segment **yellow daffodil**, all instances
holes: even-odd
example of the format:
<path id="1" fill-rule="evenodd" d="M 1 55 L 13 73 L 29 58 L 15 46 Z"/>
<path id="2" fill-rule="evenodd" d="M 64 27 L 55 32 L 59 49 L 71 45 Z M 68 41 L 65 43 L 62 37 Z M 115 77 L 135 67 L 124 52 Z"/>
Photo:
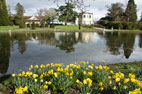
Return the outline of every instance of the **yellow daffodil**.
<path id="1" fill-rule="evenodd" d="M 103 82 L 101 82 L 100 81 L 99 86 L 103 86 Z"/>
<path id="2" fill-rule="evenodd" d="M 24 93 L 25 92 L 28 90 L 28 86 L 25 86 L 23 89 Z"/>
<path id="3" fill-rule="evenodd" d="M 46 85 L 44 85 L 43 88 L 46 89 L 49 87 Z"/>
<path id="4" fill-rule="evenodd" d="M 12 77 L 15 77 L 16 75 L 17 74 L 12 74 Z"/>
<path id="5" fill-rule="evenodd" d="M 110 73 L 113 74 L 113 72 L 114 71 L 110 70 Z"/>
<path id="6" fill-rule="evenodd" d="M 128 78 L 124 80 L 124 82 L 125 84 L 129 82 L 129 78 Z"/>
<path id="7" fill-rule="evenodd" d="M 93 76 L 93 73 L 92 72 L 88 72 L 89 77 L 90 76 Z"/>
<path id="8" fill-rule="evenodd" d="M 49 80 L 48 85 L 51 85 L 53 83 L 50 81 Z"/>
<path id="9" fill-rule="evenodd" d="M 87 84 L 87 80 L 85 78 L 83 81 L 83 84 Z"/>
<path id="10" fill-rule="evenodd" d="M 105 89 L 103 88 L 102 86 L 100 89 L 101 91 Z"/>
<path id="11" fill-rule="evenodd" d="M 54 75 L 57 79 L 58 75 L 57 72 L 56 74 L 55 72 Z"/>
<path id="12" fill-rule="evenodd" d="M 102 65 L 99 65 L 100 66 L 98 67 L 101 71 L 103 69 Z"/>
<path id="13" fill-rule="evenodd" d="M 38 65 L 35 65 L 34 68 L 38 68 Z"/>
<path id="14" fill-rule="evenodd" d="M 127 86 L 123 86 L 124 90 L 125 89 L 129 88 Z"/>
<path id="15" fill-rule="evenodd" d="M 113 90 L 116 90 L 116 86 L 115 87 L 114 85 Z"/>
<path id="16" fill-rule="evenodd" d="M 88 73 L 85 71 L 82 73 L 85 75 Z"/>

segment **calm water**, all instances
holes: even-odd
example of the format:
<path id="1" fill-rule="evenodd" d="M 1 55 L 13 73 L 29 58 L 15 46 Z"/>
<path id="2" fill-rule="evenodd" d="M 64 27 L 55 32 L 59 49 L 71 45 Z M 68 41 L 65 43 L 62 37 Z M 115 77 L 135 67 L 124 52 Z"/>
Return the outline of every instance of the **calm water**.
<path id="1" fill-rule="evenodd" d="M 63 63 L 68 64 L 80 61 L 88 61 L 91 63 L 95 63 L 96 65 L 101 64 L 101 60 L 103 59 L 109 63 L 120 62 L 138 61 L 142 61 L 142 34 L 138 34 L 118 33 L 108 33 L 102 34 L 104 33 L 84 32 L 81 33 L 77 32 L 53 32 L 55 33 L 47 32 L 39 32 L 37 33 L 11 33 L 13 34 L 5 33 L 0 33 L 0 74 L 7 74 L 12 73 L 19 70 L 20 69 L 24 70 L 28 69 L 29 65 L 34 64 L 46 64 L 51 62 L 58 63 Z"/>

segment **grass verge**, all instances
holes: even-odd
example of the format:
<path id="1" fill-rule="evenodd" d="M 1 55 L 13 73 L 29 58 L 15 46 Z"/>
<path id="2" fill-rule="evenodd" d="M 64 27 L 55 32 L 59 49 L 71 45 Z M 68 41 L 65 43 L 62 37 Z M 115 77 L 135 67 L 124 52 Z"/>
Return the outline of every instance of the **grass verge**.
<path id="1" fill-rule="evenodd" d="M 65 25 L 67 26 L 63 25 L 57 25 L 56 28 L 52 28 L 46 27 L 42 28 L 38 28 L 34 29 L 38 31 L 39 30 L 56 30 L 54 29 L 59 30 L 79 30 L 78 27 L 78 25 Z M 17 26 L 0 26 L 0 31 L 6 31 L 10 30 L 15 31 L 29 31 L 33 29 L 29 28 L 20 28 Z M 81 27 L 81 30 L 97 30 L 94 28 L 87 28 Z"/>

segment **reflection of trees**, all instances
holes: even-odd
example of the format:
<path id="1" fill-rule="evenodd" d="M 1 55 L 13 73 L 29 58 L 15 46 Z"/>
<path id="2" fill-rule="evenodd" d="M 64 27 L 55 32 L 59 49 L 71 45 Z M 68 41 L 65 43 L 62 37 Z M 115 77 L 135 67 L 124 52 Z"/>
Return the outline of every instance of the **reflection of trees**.
<path id="1" fill-rule="evenodd" d="M 109 34 L 111 33 L 106 33 L 106 37 L 105 35 L 106 39 L 106 42 L 107 40 L 106 45 L 108 46 L 109 50 L 112 54 L 116 55 L 120 54 L 119 49 L 121 47 L 122 43 L 122 37 L 117 34 L 119 33 L 113 33 L 113 35 Z"/>
<path id="2" fill-rule="evenodd" d="M 139 37 L 139 47 L 142 48 L 142 34 L 140 34 Z"/>
<path id="3" fill-rule="evenodd" d="M 110 33 L 106 33 L 105 37 L 106 39 L 106 45 L 107 45 L 110 52 L 115 55 L 119 55 L 120 53 L 119 49 L 120 49 L 121 46 L 123 46 L 124 54 L 127 59 L 128 59 L 133 51 L 133 48 L 135 40 L 135 34 L 120 34 L 120 35 L 116 32 L 117 33 L 113 33 L 113 35 Z"/>
<path id="4" fill-rule="evenodd" d="M 0 73 L 5 74 L 7 72 L 9 65 L 10 51 L 10 38 L 8 34 L 0 34 Z"/>
<path id="5" fill-rule="evenodd" d="M 124 43 L 123 44 L 124 54 L 127 59 L 128 59 L 133 51 L 133 47 L 135 42 L 135 34 L 123 34 L 123 41 Z"/>
<path id="6" fill-rule="evenodd" d="M 76 38 L 75 33 L 65 33 L 64 35 L 60 35 L 58 44 L 55 46 L 58 47 L 62 50 L 65 50 L 67 53 L 72 52 L 76 49 L 73 47 L 78 41 L 77 39 L 76 41 Z"/>
<path id="7" fill-rule="evenodd" d="M 56 46 L 57 42 L 58 42 L 55 37 L 55 33 L 53 32 L 49 32 L 47 33 L 42 33 L 39 38 L 40 38 L 40 40 L 39 40 L 41 44 L 47 44 L 51 46 Z M 41 39 L 41 38 L 42 38 L 43 39 Z"/>
<path id="8" fill-rule="evenodd" d="M 26 50 L 27 46 L 25 42 L 25 38 L 24 37 L 26 36 L 21 36 L 18 40 L 18 48 L 21 54 L 23 54 Z"/>
<path id="9" fill-rule="evenodd" d="M 18 34 L 13 34 L 12 37 L 12 39 L 17 41 L 19 52 L 22 54 L 25 52 L 27 47 L 26 42 L 26 34 L 24 33 L 16 33 Z"/>

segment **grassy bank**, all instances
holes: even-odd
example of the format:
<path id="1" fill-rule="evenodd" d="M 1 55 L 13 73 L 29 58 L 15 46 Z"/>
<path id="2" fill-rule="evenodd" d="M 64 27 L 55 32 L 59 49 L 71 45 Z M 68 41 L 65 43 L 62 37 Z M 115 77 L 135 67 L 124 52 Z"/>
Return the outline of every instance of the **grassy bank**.
<path id="1" fill-rule="evenodd" d="M 57 25 L 56 28 L 52 28 L 46 27 L 42 28 L 38 28 L 34 29 L 38 31 L 39 30 L 56 30 L 54 29 L 59 30 L 79 30 L 77 25 L 66 25 L 68 26 L 62 25 Z M 0 26 L 0 31 L 6 31 L 10 30 L 15 31 L 29 31 L 32 29 L 28 28 L 20 28 L 17 26 Z M 81 30 L 97 30 L 93 28 L 87 28 L 81 27 Z"/>
<path id="2" fill-rule="evenodd" d="M 126 74 L 131 73 L 137 74 L 136 75 L 137 77 L 142 80 L 142 61 L 135 61 L 135 62 L 121 63 L 116 64 L 112 64 L 108 65 L 114 72 L 121 72 Z"/>
<path id="3" fill-rule="evenodd" d="M 26 94 L 30 94 L 33 93 L 37 94 L 41 93 L 48 94 L 52 93 L 69 94 L 81 94 L 79 93 L 86 94 L 92 94 L 92 92 L 95 92 L 101 94 L 128 94 L 128 93 L 132 94 L 135 92 L 141 92 L 140 88 L 142 88 L 142 62 L 134 62 L 126 63 L 112 64 L 105 66 L 96 66 L 92 64 L 91 65 L 86 62 L 83 61 L 77 64 L 72 64 L 65 66 L 62 64 L 53 64 L 53 63 L 45 65 L 41 64 L 40 66 L 36 65 L 31 65 L 28 72 L 24 72 L 24 71 L 18 74 L 13 74 L 12 76 L 8 75 L 0 77 L 0 91 L 4 91 L 7 92 L 9 91 L 14 92 L 16 87 L 16 92 L 22 92 Z M 23 93 L 18 93 L 21 94 Z"/>

